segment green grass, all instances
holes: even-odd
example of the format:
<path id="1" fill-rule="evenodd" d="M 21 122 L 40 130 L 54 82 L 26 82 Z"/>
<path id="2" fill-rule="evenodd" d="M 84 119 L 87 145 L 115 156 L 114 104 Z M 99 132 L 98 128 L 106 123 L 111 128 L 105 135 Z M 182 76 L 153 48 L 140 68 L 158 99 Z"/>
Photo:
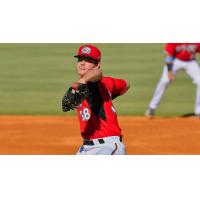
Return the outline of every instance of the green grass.
<path id="1" fill-rule="evenodd" d="M 31 115 L 48 114 L 63 115 L 61 108 L 61 99 L 65 91 L 77 78 L 73 56 L 76 52 L 80 44 L 0 44 L 0 114 L 14 114 L 19 115 L 24 114 Z M 164 54 L 163 51 L 163 44 L 95 44 L 102 50 L 102 60 L 101 67 L 105 76 L 112 76 L 127 79 L 131 84 L 131 89 L 124 95 L 113 101 L 117 110 L 119 115 L 143 115 L 148 105 L 157 82 L 159 79 L 162 71 Z M 175 80 L 168 89 L 157 111 L 159 115 L 171 116 L 178 115 L 193 111 L 195 96 L 195 88 L 190 79 L 183 71 L 177 75 Z M 69 115 L 74 114 L 74 112 L 70 112 Z"/>

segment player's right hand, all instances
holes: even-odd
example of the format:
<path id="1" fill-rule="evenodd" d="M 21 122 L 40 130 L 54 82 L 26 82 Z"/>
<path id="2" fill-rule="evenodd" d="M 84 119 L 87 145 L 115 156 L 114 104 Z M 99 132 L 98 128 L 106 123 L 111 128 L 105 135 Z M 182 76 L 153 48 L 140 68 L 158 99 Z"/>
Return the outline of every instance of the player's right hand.
<path id="1" fill-rule="evenodd" d="M 168 77 L 170 81 L 174 80 L 175 76 L 173 72 L 172 71 L 168 71 Z"/>

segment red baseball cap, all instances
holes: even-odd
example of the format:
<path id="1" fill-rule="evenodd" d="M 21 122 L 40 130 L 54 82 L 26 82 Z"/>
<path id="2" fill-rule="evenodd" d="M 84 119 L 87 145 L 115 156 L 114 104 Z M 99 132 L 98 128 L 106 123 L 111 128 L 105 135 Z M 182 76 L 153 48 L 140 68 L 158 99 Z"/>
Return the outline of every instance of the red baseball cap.
<path id="1" fill-rule="evenodd" d="M 73 56 L 76 57 L 83 57 L 87 58 L 100 62 L 101 58 L 101 52 L 96 46 L 90 45 L 84 45 L 80 47 L 79 47 L 77 55 Z"/>

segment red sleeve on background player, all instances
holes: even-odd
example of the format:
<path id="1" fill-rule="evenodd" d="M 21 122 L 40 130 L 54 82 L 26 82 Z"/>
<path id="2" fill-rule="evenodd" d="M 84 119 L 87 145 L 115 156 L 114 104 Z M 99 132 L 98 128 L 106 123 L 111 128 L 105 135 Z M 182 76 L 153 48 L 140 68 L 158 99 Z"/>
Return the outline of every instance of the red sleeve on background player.
<path id="1" fill-rule="evenodd" d="M 166 44 L 164 49 L 166 53 L 173 57 L 175 54 L 175 44 L 173 43 L 168 43 Z"/>
<path id="2" fill-rule="evenodd" d="M 200 52 L 200 43 L 198 43 L 197 53 L 198 52 Z"/>

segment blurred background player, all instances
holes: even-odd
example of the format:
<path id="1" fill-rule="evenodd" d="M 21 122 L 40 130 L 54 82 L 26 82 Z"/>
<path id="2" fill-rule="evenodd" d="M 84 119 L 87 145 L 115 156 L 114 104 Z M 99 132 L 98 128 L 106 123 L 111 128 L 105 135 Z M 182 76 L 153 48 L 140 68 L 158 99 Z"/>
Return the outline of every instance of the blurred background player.
<path id="1" fill-rule="evenodd" d="M 176 74 L 178 71 L 183 69 L 191 78 L 193 82 L 196 86 L 196 96 L 195 109 L 194 114 L 199 117 L 200 117 L 200 69 L 195 57 L 196 53 L 200 51 L 200 43 L 167 43 L 165 46 L 166 57 L 165 60 L 166 65 L 164 67 L 162 75 L 158 83 L 154 92 L 152 100 L 150 102 L 149 107 L 145 114 L 149 117 L 153 117 L 158 106 L 169 83 L 174 79 Z"/>
<path id="2" fill-rule="evenodd" d="M 119 96 L 124 94 L 129 88 L 129 84 L 125 80 L 109 77 L 103 77 L 100 68 L 101 54 L 100 50 L 96 47 L 92 45 L 84 45 L 79 48 L 78 53 L 75 57 L 77 57 L 77 63 L 76 67 L 79 79 L 74 85 L 77 83 L 87 84 L 89 89 L 90 94 L 88 98 L 82 101 L 81 105 L 77 106 L 77 111 L 78 119 L 80 124 L 80 128 L 81 134 L 83 138 L 83 145 L 78 149 L 77 155 L 125 155 L 125 146 L 122 141 L 122 137 L 121 130 L 118 123 L 116 110 L 113 105 L 112 100 Z"/>

